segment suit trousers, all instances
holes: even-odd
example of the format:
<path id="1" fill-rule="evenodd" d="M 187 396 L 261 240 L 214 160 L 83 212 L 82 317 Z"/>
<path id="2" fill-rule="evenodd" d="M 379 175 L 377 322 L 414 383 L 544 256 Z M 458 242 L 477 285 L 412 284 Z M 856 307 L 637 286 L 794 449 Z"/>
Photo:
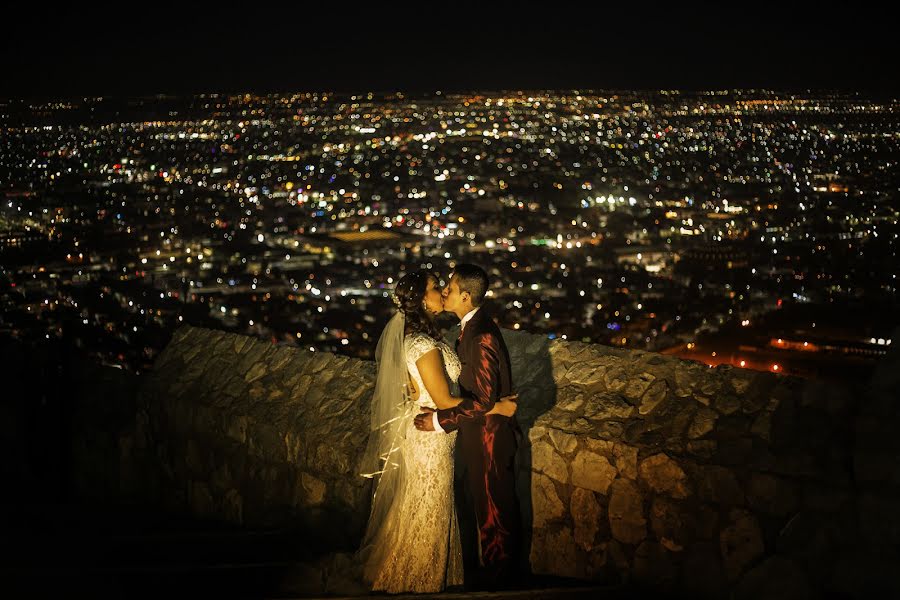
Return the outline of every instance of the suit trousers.
<path id="1" fill-rule="evenodd" d="M 517 445 L 513 419 L 500 415 L 487 415 L 482 418 L 464 422 L 460 424 L 458 441 L 466 470 L 465 479 L 474 504 L 475 517 L 478 527 L 478 540 L 480 549 L 481 569 L 477 579 L 482 587 L 504 586 L 514 581 L 518 564 L 522 538 L 520 510 L 515 483 L 515 457 Z"/>

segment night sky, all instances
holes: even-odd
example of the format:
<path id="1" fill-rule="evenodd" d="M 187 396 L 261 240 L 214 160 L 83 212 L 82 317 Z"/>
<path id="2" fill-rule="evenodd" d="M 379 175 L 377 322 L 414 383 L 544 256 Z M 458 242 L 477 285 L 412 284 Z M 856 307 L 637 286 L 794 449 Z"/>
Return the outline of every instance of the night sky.
<path id="1" fill-rule="evenodd" d="M 746 88 L 843 90 L 895 97 L 899 94 L 894 22 L 858 1 L 837 13 L 779 3 L 747 3 L 743 9 L 724 9 L 718 4 L 659 9 L 648 3 L 619 3 L 617 9 L 587 8 L 587 2 L 497 3 L 423 3 L 386 3 L 361 11 L 341 2 L 333 10 L 274 7 L 253 9 L 222 3 L 184 9 L 184 5 L 146 5 L 144 11 L 117 5 L 103 10 L 65 8 L 8 20 L 3 26 L 0 98 L 62 98 L 85 95 L 137 95 L 256 91 L 448 91 L 522 89 L 705 89 Z"/>

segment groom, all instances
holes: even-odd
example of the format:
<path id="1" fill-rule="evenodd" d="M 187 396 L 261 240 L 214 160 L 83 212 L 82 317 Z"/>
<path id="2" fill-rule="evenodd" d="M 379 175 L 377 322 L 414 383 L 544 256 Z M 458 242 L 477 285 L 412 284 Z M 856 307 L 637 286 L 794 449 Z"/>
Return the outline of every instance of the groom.
<path id="1" fill-rule="evenodd" d="M 456 350 L 461 362 L 459 381 L 463 401 L 455 407 L 419 414 L 414 421 L 419 430 L 450 432 L 459 429 L 458 437 L 479 529 L 482 570 L 479 578 L 487 588 L 506 587 L 514 583 L 521 537 L 519 505 L 515 490 L 514 461 L 517 446 L 515 417 L 486 414 L 501 397 L 513 394 L 509 354 L 499 328 L 482 307 L 489 281 L 486 272 L 478 266 L 460 263 L 455 270 L 448 285 L 443 291 L 443 310 L 456 314 L 461 319 L 461 332 L 456 344 Z"/>

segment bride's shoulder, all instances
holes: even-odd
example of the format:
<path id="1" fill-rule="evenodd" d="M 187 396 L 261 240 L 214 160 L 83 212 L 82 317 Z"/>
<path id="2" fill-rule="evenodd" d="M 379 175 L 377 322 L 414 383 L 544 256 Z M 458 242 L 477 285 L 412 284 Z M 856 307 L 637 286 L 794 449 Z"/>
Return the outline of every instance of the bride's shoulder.
<path id="1" fill-rule="evenodd" d="M 419 349 L 436 347 L 437 343 L 433 338 L 428 335 L 421 332 L 414 332 L 406 335 L 405 334 L 404 341 L 405 346 L 409 349 Z"/>
<path id="2" fill-rule="evenodd" d="M 426 353 L 437 348 L 437 342 L 427 334 L 416 332 L 405 336 L 404 342 L 407 359 L 415 362 Z"/>
<path id="3" fill-rule="evenodd" d="M 422 332 L 414 332 L 406 333 L 404 337 L 404 342 L 407 343 L 418 341 L 424 341 L 432 340 L 434 339 Z"/>

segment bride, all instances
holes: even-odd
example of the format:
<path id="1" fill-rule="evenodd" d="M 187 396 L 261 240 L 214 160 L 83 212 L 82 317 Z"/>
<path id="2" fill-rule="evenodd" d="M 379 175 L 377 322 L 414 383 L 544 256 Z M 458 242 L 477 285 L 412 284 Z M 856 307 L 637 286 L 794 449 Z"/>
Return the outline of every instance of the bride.
<path id="1" fill-rule="evenodd" d="M 364 476 L 375 478 L 373 499 L 367 529 L 354 561 L 362 570 L 362 578 L 369 589 L 389 592 L 437 592 L 463 583 L 462 553 L 453 495 L 453 454 L 456 432 L 450 434 L 420 431 L 415 428 L 414 417 L 422 407 L 449 408 L 463 401 L 451 395 L 451 384 L 455 387 L 461 368 L 457 355 L 443 340 L 432 318 L 444 310 L 436 276 L 427 271 L 419 270 L 404 275 L 396 284 L 393 300 L 399 309 L 386 326 L 376 348 L 377 377 L 372 404 L 371 430 L 362 465 Z M 514 415 L 516 408 L 515 395 L 497 401 L 489 414 Z"/>

